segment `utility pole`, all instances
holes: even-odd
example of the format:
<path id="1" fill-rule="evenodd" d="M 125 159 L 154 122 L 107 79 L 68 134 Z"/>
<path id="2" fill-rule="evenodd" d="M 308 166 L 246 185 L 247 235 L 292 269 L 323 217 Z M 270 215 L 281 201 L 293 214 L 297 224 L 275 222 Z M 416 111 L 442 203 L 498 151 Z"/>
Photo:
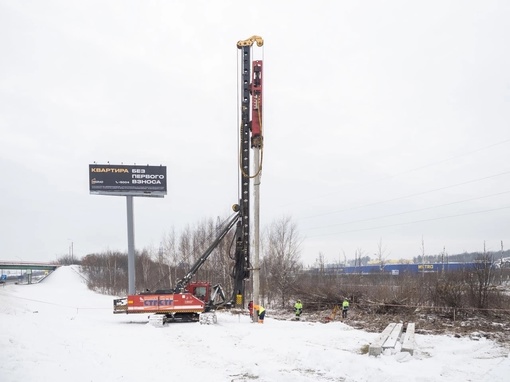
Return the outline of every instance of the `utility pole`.
<path id="1" fill-rule="evenodd" d="M 443 246 L 443 249 L 441 257 L 442 269 L 442 274 L 444 274 L 445 270 L 444 257 L 445 259 L 445 246 Z"/>
<path id="2" fill-rule="evenodd" d="M 425 247 L 423 235 L 422 236 L 422 277 L 424 277 L 425 269 Z"/>
<path id="3" fill-rule="evenodd" d="M 502 284 L 503 280 L 503 255 L 504 251 L 503 246 L 503 242 L 501 239 L 501 247 L 500 264 L 500 284 Z"/>

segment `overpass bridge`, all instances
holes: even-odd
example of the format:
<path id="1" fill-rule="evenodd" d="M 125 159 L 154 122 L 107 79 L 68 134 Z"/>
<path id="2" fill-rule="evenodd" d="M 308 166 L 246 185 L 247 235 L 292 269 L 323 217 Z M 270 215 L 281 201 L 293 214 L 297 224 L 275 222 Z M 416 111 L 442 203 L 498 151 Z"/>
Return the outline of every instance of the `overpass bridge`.
<path id="1" fill-rule="evenodd" d="M 26 279 L 25 282 L 32 283 L 32 275 L 34 271 L 39 271 L 47 273 L 51 272 L 57 269 L 60 265 L 55 263 L 31 262 L 0 261 L 0 283 L 4 283 L 10 281 L 14 279 L 18 281 L 21 279 Z M 21 275 L 12 277 L 3 271 L 20 271 Z M 24 270 L 24 276 L 22 275 Z"/>
<path id="2" fill-rule="evenodd" d="M 0 270 L 45 270 L 52 271 L 56 270 L 59 266 L 59 264 L 52 263 L 34 262 L 18 262 L 4 261 L 0 261 Z"/>

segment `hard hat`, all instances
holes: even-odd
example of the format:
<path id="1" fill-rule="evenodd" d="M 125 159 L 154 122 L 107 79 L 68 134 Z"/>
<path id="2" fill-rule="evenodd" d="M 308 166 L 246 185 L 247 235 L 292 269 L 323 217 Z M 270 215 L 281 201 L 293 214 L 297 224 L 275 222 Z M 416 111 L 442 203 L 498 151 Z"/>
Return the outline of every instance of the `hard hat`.
<path id="1" fill-rule="evenodd" d="M 297 302 L 300 303 L 301 303 L 301 300 L 298 299 Z"/>

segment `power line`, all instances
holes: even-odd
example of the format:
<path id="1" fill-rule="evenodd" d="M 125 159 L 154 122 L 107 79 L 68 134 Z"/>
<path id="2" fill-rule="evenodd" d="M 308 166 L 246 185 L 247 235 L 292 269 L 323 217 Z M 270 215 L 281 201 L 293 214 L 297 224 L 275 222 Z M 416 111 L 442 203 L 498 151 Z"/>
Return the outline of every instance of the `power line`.
<path id="1" fill-rule="evenodd" d="M 459 183 L 430 190 L 424 191 L 418 193 L 410 194 L 394 198 L 362 205 L 347 208 L 330 212 L 325 212 L 325 213 L 307 216 L 299 219 L 300 220 L 312 218 L 344 212 L 366 207 L 382 204 L 395 201 L 413 197 L 422 195 L 464 185 L 481 181 L 496 177 L 505 175 L 510 173 L 510 170 L 501 173 L 488 176 Z"/>
<path id="2" fill-rule="evenodd" d="M 392 175 L 377 180 L 380 181 L 395 177 L 416 171 L 420 170 L 450 161 L 456 159 L 467 156 L 471 155 L 474 153 L 481 151 L 506 143 L 510 142 L 510 138 L 505 140 L 491 144 L 487 146 L 480 148 L 467 152 L 448 158 L 440 160 L 421 166 L 408 170 Z"/>
<path id="3" fill-rule="evenodd" d="M 492 209 L 478 211 L 460 214 L 427 219 L 417 220 L 408 222 L 392 224 L 374 227 L 343 231 L 331 233 L 317 234 L 308 237 L 312 237 L 327 236 L 336 235 L 345 233 L 349 233 L 365 231 L 374 230 L 385 228 L 414 224 L 424 222 L 440 220 L 451 218 L 491 212 L 510 208 L 510 206 L 503 207 Z"/>
<path id="4" fill-rule="evenodd" d="M 311 228 L 308 230 L 312 230 L 338 226 L 351 224 L 365 222 L 369 221 L 382 219 L 390 217 L 398 216 L 412 213 L 422 211 L 458 204 L 480 199 L 501 195 L 505 194 L 510 193 L 510 191 L 505 191 L 503 192 L 477 197 L 462 200 L 433 206 L 396 213 L 377 217 L 356 220 L 340 223 L 329 225 Z"/>
<path id="5" fill-rule="evenodd" d="M 407 170 L 391 175 L 386 176 L 375 180 L 371 180 L 357 185 L 352 188 L 360 188 L 368 184 L 372 185 L 375 183 L 394 178 L 410 173 L 437 165 L 460 158 L 471 155 L 475 153 L 489 149 L 493 147 L 508 143 L 510 142 L 510 139 L 507 139 L 479 148 L 469 151 L 463 153 L 452 157 L 443 159 L 436 161 L 417 167 Z M 309 200 L 328 197 L 328 196 L 335 195 L 343 191 L 336 191 L 309 198 L 305 200 Z M 290 205 L 298 203 L 303 203 L 304 200 L 297 201 L 291 202 L 283 205 Z"/>

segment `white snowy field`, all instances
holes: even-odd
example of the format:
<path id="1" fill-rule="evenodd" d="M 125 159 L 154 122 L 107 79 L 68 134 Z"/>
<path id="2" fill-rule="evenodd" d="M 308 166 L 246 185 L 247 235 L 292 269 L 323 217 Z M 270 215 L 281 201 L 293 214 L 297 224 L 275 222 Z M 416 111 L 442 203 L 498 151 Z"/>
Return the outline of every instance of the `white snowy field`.
<path id="1" fill-rule="evenodd" d="M 147 315 L 113 315 L 112 310 L 112 297 L 98 294 L 88 290 L 78 268 L 73 266 L 60 268 L 39 284 L 0 286 L 0 381 L 74 381 L 236 381 L 278 382 L 323 381 L 447 381 L 451 382 L 480 381 L 501 382 L 510 380 L 510 363 L 509 350 L 483 338 L 478 341 L 447 336 L 416 335 L 417 350 L 413 356 L 395 351 L 385 353 L 378 357 L 363 354 L 362 350 L 376 338 L 377 334 L 356 330 L 340 322 L 327 323 L 293 322 L 272 319 L 270 310 L 264 324 L 251 323 L 248 315 L 234 315 L 225 312 L 218 314 L 218 325 L 201 325 L 197 323 L 176 323 L 157 328 L 147 324 Z"/>

